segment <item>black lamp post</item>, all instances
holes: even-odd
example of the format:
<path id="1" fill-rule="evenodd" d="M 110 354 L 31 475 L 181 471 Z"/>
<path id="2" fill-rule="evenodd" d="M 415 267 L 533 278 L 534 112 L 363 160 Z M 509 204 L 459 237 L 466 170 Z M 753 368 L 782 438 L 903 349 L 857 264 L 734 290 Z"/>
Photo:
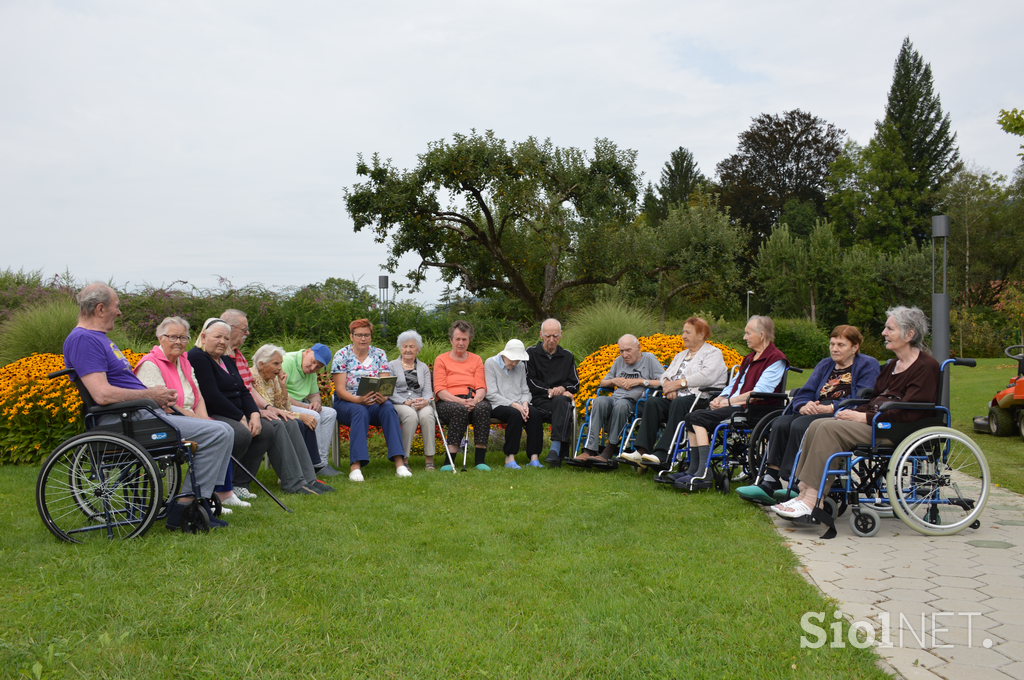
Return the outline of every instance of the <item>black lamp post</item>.
<path id="1" fill-rule="evenodd" d="M 933 355 L 940 363 L 950 357 L 950 300 L 947 290 L 947 240 L 950 234 L 950 219 L 948 215 L 932 216 L 932 345 Z M 942 252 L 942 274 L 941 293 L 937 288 L 936 245 L 941 238 Z M 948 408 L 949 404 L 949 387 L 948 374 L 946 372 L 941 389 L 941 403 Z"/>

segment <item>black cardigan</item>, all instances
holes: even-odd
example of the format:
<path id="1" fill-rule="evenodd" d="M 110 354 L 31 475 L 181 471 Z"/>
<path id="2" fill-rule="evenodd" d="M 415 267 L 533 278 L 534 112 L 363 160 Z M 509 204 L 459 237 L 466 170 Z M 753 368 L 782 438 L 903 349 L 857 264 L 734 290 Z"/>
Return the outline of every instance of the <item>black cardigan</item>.
<path id="1" fill-rule="evenodd" d="M 227 373 L 214 361 L 212 357 L 199 347 L 193 347 L 187 353 L 209 414 L 226 417 L 238 421 L 259 410 L 255 402 L 246 388 L 233 359 L 229 358 L 223 362 L 227 369 Z"/>

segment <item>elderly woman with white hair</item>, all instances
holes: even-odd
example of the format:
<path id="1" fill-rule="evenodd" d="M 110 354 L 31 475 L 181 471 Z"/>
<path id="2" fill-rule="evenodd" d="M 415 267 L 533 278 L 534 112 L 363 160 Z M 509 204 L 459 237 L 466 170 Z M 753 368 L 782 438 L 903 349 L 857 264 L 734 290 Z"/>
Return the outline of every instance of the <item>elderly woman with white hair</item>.
<path id="1" fill-rule="evenodd" d="M 253 356 L 252 389 L 267 403 L 261 415 L 271 422 L 275 437 L 270 453 L 277 449 L 280 461 L 275 468 L 281 478 L 282 489 L 288 493 L 322 493 L 335 490 L 331 487 L 318 480 L 312 462 L 310 447 L 318 456 L 315 430 L 316 420 L 311 416 L 291 412 L 287 388 L 287 378 L 282 369 L 284 349 L 268 343 L 258 348 Z"/>
<path id="2" fill-rule="evenodd" d="M 831 418 L 816 420 L 809 426 L 803 441 L 796 477 L 799 481 L 799 496 L 771 508 L 780 516 L 795 519 L 811 515 L 828 524 L 822 509 L 824 494 L 819 499 L 819 489 L 827 460 L 832 454 L 850 450 L 858 444 L 872 444 L 872 421 L 887 423 L 882 432 L 896 432 L 894 439 L 900 439 L 901 425 L 933 416 L 934 411 L 924 410 L 895 409 L 879 414 L 880 406 L 887 402 L 904 402 L 934 403 L 937 396 L 941 370 L 938 362 L 931 356 L 925 343 L 929 325 L 927 317 L 919 308 L 900 306 L 887 310 L 887 320 L 882 333 L 886 348 L 896 354 L 896 359 L 882 367 L 869 402 L 854 408 L 840 410 Z M 879 437 L 878 444 L 892 444 L 892 440 Z M 831 487 L 830 478 L 826 483 L 826 489 Z"/>
<path id="3" fill-rule="evenodd" d="M 397 346 L 400 351 L 400 357 L 388 363 L 390 374 L 397 377 L 395 389 L 390 398 L 399 417 L 405 456 L 408 461 L 412 443 L 417 427 L 421 430 L 425 459 L 425 469 L 430 472 L 436 469 L 434 462 L 436 431 L 434 410 L 431 402 L 432 392 L 432 383 L 429 367 L 417 358 L 423 346 L 422 337 L 414 330 L 408 330 L 398 335 Z"/>

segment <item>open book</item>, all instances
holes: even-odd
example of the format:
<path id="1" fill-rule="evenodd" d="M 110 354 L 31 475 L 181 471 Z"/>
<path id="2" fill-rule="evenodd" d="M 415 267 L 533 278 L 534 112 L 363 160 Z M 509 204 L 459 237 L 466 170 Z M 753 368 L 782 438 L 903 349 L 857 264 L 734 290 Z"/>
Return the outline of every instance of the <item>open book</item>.
<path id="1" fill-rule="evenodd" d="M 372 392 L 376 392 L 386 397 L 390 397 L 394 392 L 397 380 L 397 376 L 383 377 L 371 377 L 365 376 L 360 378 L 357 391 L 356 396 L 364 396 Z"/>

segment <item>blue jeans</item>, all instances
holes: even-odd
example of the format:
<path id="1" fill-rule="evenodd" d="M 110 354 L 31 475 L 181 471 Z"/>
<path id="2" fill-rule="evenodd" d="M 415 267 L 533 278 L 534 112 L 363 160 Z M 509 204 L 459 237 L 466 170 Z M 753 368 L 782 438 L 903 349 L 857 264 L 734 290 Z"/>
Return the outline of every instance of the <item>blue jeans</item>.
<path id="1" fill-rule="evenodd" d="M 333 406 L 337 414 L 337 423 L 350 427 L 350 463 L 365 465 L 369 460 L 367 439 L 369 425 L 381 426 L 387 446 L 389 460 L 404 455 L 399 417 L 389 399 L 383 403 L 367 406 L 344 401 L 335 396 Z"/>

